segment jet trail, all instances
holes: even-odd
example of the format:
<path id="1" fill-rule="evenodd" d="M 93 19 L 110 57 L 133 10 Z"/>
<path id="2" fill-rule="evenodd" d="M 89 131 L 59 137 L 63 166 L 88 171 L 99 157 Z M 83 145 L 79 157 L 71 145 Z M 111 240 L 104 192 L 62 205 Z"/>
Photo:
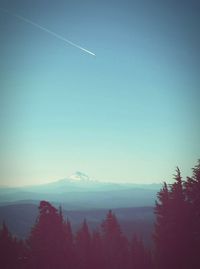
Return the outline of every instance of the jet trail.
<path id="1" fill-rule="evenodd" d="M 78 45 L 71 41 L 56 33 L 36 23 L 20 15 L 14 13 L 10 13 L 8 10 L 1 8 L 0 9 L 3 10 L 5 12 L 10 14 L 22 20 L 27 23 L 32 25 L 42 30 L 59 39 L 75 47 L 80 49 L 85 52 L 93 56 L 97 56 L 94 53 Z"/>

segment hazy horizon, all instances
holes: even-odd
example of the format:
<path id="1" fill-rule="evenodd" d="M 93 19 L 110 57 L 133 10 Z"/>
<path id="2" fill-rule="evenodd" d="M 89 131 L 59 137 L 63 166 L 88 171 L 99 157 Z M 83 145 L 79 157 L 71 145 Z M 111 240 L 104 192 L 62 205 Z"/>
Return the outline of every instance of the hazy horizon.
<path id="1" fill-rule="evenodd" d="M 162 184 L 167 181 L 169 183 L 173 183 L 174 181 L 174 177 L 176 167 L 174 167 L 174 171 L 172 174 L 171 172 L 171 177 L 158 181 L 153 180 L 145 181 L 135 179 L 131 179 L 125 180 L 127 179 L 116 179 L 118 180 L 110 179 L 106 179 L 106 177 L 102 178 L 98 178 L 98 179 L 94 177 L 92 179 L 88 174 L 82 173 L 89 177 L 89 181 L 100 183 L 123 184 L 147 185 L 151 185 L 158 184 L 158 185 Z M 25 182 L 17 181 L 15 184 L 7 182 L 2 182 L 4 183 L 0 184 L 0 188 L 9 187 L 7 188 L 27 187 L 56 183 L 63 180 L 71 180 L 77 182 L 82 180 L 76 180 L 72 178 L 70 178 L 78 172 L 78 173 L 81 171 L 75 171 L 74 173 L 66 175 L 60 178 L 45 179 L 41 179 L 33 182 L 28 180 Z M 187 176 L 191 176 L 192 172 L 192 168 L 190 172 L 191 173 L 186 174 L 184 169 L 181 173 L 183 180 L 185 180 Z M 87 180 L 86 183 L 87 185 Z"/>
<path id="2" fill-rule="evenodd" d="M 83 173 L 79 171 L 76 171 L 76 172 L 70 175 L 66 176 L 62 178 L 55 178 L 51 180 L 40 180 L 40 181 L 35 183 L 19 184 L 19 183 L 15 185 L 9 185 L 5 183 L 5 184 L 0 185 L 0 188 L 3 187 L 25 187 L 40 185 L 50 184 L 52 183 L 56 183 L 60 181 L 69 180 L 72 182 L 84 182 L 83 179 L 74 179 L 73 176 L 77 174 L 75 173 Z M 87 182 L 101 183 L 116 184 L 123 184 L 148 185 L 160 184 L 164 182 L 145 182 L 141 183 L 140 181 L 131 180 L 127 180 L 127 181 L 122 179 L 121 181 L 119 180 L 110 180 L 105 178 L 103 179 L 98 180 L 94 178 L 89 177 L 89 175 L 86 175 L 84 172 L 83 174 L 87 176 L 88 176 L 88 182 L 86 179 L 85 183 L 87 184 Z"/>
<path id="3" fill-rule="evenodd" d="M 199 49 L 200 43 L 199 28 L 200 22 L 198 1 L 142 1 L 119 0 L 115 1 L 82 1 L 62 0 L 58 2 L 34 1 L 0 0 L 0 27 L 1 31 L 0 54 L 0 112 L 1 135 L 0 144 L 0 185 L 30 185 L 50 182 L 64 178 L 78 170 L 87 174 L 95 180 L 120 181 L 136 183 L 159 183 L 172 180 L 177 165 L 181 168 L 184 177 L 191 174 L 191 168 L 195 166 L 200 154 L 200 126 L 199 122 L 200 108 L 199 104 L 200 96 L 200 72 Z M 94 53 L 96 57 L 59 39 L 58 35 Z M 20 16 L 41 26 L 37 27 L 20 18 Z M 51 31 L 57 35 L 52 35 L 44 31 L 42 27 Z M 6 9 L 9 13 L 2 11 Z"/>

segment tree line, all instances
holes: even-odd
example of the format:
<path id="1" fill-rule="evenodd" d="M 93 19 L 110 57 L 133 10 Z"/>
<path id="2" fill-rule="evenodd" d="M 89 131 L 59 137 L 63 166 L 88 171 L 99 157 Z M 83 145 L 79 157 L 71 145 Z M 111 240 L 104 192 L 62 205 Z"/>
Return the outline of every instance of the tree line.
<path id="1" fill-rule="evenodd" d="M 177 168 L 174 178 L 174 183 L 170 184 L 164 182 L 162 189 L 158 192 L 155 207 L 155 225 L 152 237 L 154 243 L 151 249 L 147 248 L 140 237 L 136 233 L 131 240 L 126 238 L 114 213 L 110 209 L 102 222 L 99 230 L 91 231 L 88 226 L 86 218 L 82 223 L 78 231 L 73 233 L 70 221 L 64 219 L 61 207 L 58 210 L 47 201 L 41 201 L 39 207 L 39 213 L 35 224 L 26 240 L 19 240 L 10 233 L 5 223 L 3 223 L 0 233 L 0 267 L 7 269 L 28 269 L 41 269 L 45 268 L 52 269 L 139 269 L 200 269 L 200 159 L 197 164 L 193 169 L 192 176 L 183 180 L 179 168 Z"/>

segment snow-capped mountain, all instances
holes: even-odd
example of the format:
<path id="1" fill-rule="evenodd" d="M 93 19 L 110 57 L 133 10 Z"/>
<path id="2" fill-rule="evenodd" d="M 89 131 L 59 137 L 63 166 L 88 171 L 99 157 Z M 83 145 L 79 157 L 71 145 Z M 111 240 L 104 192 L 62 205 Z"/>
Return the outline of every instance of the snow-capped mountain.
<path id="1" fill-rule="evenodd" d="M 91 181 L 91 180 L 88 175 L 85 174 L 79 171 L 76 171 L 76 172 L 68 177 L 69 180 L 80 181 L 87 181 L 85 182 L 90 181 Z"/>
<path id="2" fill-rule="evenodd" d="M 146 185 L 142 184 L 120 183 L 115 183 L 92 180 L 84 173 L 80 172 L 76 172 L 66 178 L 46 184 L 22 187 L 10 188 L 0 188 L 0 205 L 3 204 L 16 203 L 24 201 L 34 201 L 47 200 L 51 202 L 60 203 L 68 209 L 93 208 L 109 208 L 139 206 L 151 206 L 155 204 L 156 194 L 159 190 L 161 186 L 160 184 L 152 184 Z"/>

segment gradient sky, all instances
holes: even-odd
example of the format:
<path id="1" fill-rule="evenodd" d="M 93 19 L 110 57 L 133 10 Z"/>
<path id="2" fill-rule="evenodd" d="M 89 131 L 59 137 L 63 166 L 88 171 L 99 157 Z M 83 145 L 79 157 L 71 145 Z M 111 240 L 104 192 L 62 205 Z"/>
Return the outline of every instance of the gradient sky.
<path id="1" fill-rule="evenodd" d="M 190 175 L 192 168 L 200 156 L 200 59 L 199 55 L 200 41 L 200 1 L 174 1 L 150 0 L 127 1 L 87 0 L 83 1 L 73 0 L 50 1 L 38 0 L 31 1 L 25 0 L 0 0 L 0 7 L 9 10 L 12 14 L 0 11 L 0 123 L 1 129 L 0 150 L 0 185 L 18 185 L 48 182 L 68 176 L 77 170 L 85 173 L 97 180 L 140 182 L 144 183 L 170 181 L 177 165 L 182 169 L 184 175 Z M 95 53 L 96 58 L 11 15 L 19 14 L 41 25 Z"/>

